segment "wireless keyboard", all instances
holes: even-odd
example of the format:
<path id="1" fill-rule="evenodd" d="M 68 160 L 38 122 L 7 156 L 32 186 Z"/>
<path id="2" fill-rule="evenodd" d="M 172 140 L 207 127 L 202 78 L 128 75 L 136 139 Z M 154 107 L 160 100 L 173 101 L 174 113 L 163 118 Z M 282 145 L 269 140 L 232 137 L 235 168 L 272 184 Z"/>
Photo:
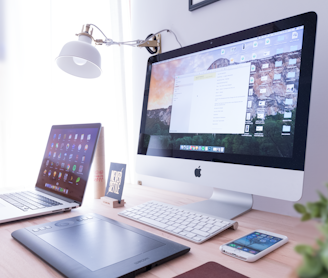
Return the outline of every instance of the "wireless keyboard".
<path id="1" fill-rule="evenodd" d="M 156 228 L 196 243 L 201 243 L 229 228 L 236 229 L 238 228 L 238 222 L 232 220 L 220 218 L 214 216 L 167 204 L 155 201 L 152 201 L 130 208 L 119 213 L 119 215 Z"/>

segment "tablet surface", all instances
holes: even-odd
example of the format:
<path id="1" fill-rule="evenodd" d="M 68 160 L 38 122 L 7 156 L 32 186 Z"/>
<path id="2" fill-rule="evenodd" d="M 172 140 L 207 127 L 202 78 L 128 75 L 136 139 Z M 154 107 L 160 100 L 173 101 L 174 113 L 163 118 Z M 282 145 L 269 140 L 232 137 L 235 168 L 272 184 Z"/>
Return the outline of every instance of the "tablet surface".
<path id="1" fill-rule="evenodd" d="M 13 232 L 12 236 L 18 241 L 65 276 L 70 277 L 133 277 L 138 274 L 151 269 L 151 268 L 188 252 L 190 248 L 113 220 L 97 214 L 89 214 L 21 229 Z"/>

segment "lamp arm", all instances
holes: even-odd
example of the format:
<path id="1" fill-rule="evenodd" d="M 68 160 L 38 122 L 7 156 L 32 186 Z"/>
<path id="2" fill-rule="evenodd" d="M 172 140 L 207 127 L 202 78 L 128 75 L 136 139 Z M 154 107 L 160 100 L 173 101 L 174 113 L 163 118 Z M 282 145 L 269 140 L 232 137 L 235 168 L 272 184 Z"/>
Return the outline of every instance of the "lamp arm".
<path id="1" fill-rule="evenodd" d="M 92 31 L 90 37 L 95 41 L 95 43 L 98 45 L 104 44 L 108 46 L 115 45 L 126 45 L 135 47 L 140 46 L 147 43 L 148 42 L 152 40 L 150 39 L 156 38 L 156 35 L 166 31 L 172 33 L 175 37 L 176 40 L 179 44 L 181 48 L 182 46 L 174 32 L 168 29 L 164 29 L 154 34 L 148 38 L 144 40 L 137 40 L 122 42 L 116 42 L 109 38 L 104 34 L 100 28 L 93 24 L 87 24 L 86 27 L 86 32 L 88 33 L 90 26 L 92 26 L 98 29 L 102 34 L 105 38 L 105 40 L 101 40 L 97 39 L 95 40 L 92 36 Z"/>

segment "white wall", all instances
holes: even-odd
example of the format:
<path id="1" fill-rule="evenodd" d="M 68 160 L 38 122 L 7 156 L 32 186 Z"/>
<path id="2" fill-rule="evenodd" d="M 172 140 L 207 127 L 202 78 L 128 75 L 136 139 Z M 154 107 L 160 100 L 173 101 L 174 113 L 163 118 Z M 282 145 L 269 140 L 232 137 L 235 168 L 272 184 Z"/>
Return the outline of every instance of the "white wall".
<path id="1" fill-rule="evenodd" d="M 326 193 L 325 183 L 328 179 L 328 149 L 326 145 L 328 134 L 328 128 L 326 128 L 326 122 L 328 118 L 328 110 L 325 106 L 328 102 L 328 93 L 326 89 L 327 56 L 326 51 L 328 43 L 327 29 L 328 25 L 328 11 L 326 1 L 322 0 L 232 0 L 222 0 L 190 13 L 187 0 L 167 0 L 163 1 L 135 0 L 132 3 L 132 39 L 143 39 L 149 34 L 167 28 L 175 32 L 183 46 L 189 45 L 263 24 L 310 11 L 315 11 L 318 15 L 318 23 L 313 80 L 310 119 L 304 190 L 301 202 L 317 200 L 316 190 L 320 190 Z M 142 49 L 133 49 L 133 66 L 132 70 L 133 76 L 132 84 L 134 97 L 133 102 L 133 116 L 129 118 L 133 122 L 134 132 L 134 138 L 138 138 L 147 60 L 149 56 L 148 52 Z M 144 185 L 182 192 L 205 197 L 209 197 L 212 191 L 211 187 L 201 187 L 194 185 L 135 174 L 134 181 L 141 180 Z M 296 215 L 290 202 L 255 196 L 253 208 L 289 215 Z M 167 32 L 163 37 L 162 47 L 164 52 L 172 50 L 179 47 L 173 36 Z M 131 139 L 130 146 L 136 153 L 137 143 L 135 139 Z M 129 161 L 133 168 L 133 161 Z M 266 177 L 258 177 L 262 180 Z"/>

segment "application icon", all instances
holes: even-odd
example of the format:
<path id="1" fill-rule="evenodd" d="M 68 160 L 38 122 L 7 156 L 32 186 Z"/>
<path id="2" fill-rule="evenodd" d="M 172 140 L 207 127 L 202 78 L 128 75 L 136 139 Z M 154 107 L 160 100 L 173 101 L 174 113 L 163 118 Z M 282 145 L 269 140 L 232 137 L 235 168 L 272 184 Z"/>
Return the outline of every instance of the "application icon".
<path id="1" fill-rule="evenodd" d="M 64 175 L 63 181 L 64 180 L 65 183 L 67 181 L 68 175 L 66 172 Z"/>
<path id="2" fill-rule="evenodd" d="M 78 160 L 78 156 L 79 157 L 77 154 L 75 160 Z"/>
<path id="3" fill-rule="evenodd" d="M 232 247 L 236 247 L 236 245 L 234 244 L 228 244 Z"/>
<path id="4" fill-rule="evenodd" d="M 53 139 L 57 138 L 56 137 L 56 134 L 54 134 Z"/>
<path id="5" fill-rule="evenodd" d="M 84 134 L 81 134 L 81 140 L 85 139 L 84 138 Z"/>
<path id="6" fill-rule="evenodd" d="M 51 150 L 48 155 L 49 158 L 51 155 Z"/>
<path id="7" fill-rule="evenodd" d="M 208 147 L 205 147 L 205 151 L 208 151 Z"/>
<path id="8" fill-rule="evenodd" d="M 84 150 L 87 151 L 88 147 L 88 145 L 85 145 L 85 146 Z"/>
<path id="9" fill-rule="evenodd" d="M 251 65 L 251 71 L 255 71 L 256 70 L 256 66 L 255 65 Z"/>
<path id="10" fill-rule="evenodd" d="M 230 63 L 234 63 L 234 58 L 230 58 Z"/>
<path id="11" fill-rule="evenodd" d="M 59 165 L 59 163 L 57 161 L 56 164 L 57 168 Z"/>
<path id="12" fill-rule="evenodd" d="M 70 181 L 73 181 L 74 178 L 72 174 L 70 177 Z"/>
<path id="13" fill-rule="evenodd" d="M 245 50 L 246 48 L 246 44 L 243 44 L 242 46 L 242 50 Z"/>
<path id="14" fill-rule="evenodd" d="M 76 169 L 76 165 L 74 165 L 72 169 L 72 171 L 73 173 Z"/>
<path id="15" fill-rule="evenodd" d="M 80 173 L 82 173 L 83 169 L 83 165 L 80 165 L 79 170 Z"/>
<path id="16" fill-rule="evenodd" d="M 258 46 L 258 42 L 256 41 L 253 42 L 253 47 L 257 47 Z"/>
<path id="17" fill-rule="evenodd" d="M 241 249 L 240 250 L 244 248 L 241 246 L 237 246 L 237 249 Z"/>
<path id="18" fill-rule="evenodd" d="M 231 52 L 234 52 L 236 49 L 236 47 L 231 47 Z"/>
<path id="19" fill-rule="evenodd" d="M 80 143 L 78 146 L 78 150 L 80 151 L 82 146 Z"/>
<path id="20" fill-rule="evenodd" d="M 198 146 L 194 147 L 197 149 L 195 150 L 198 150 Z"/>
<path id="21" fill-rule="evenodd" d="M 52 176 L 51 175 L 51 170 L 49 170 L 48 173 L 48 177 Z"/>
<path id="22" fill-rule="evenodd" d="M 244 62 L 245 60 L 245 56 L 242 55 L 240 59 L 241 62 Z"/>
<path id="23" fill-rule="evenodd" d="M 78 136 L 78 134 L 75 134 L 75 140 L 77 140 Z"/>
<path id="24" fill-rule="evenodd" d="M 262 65 L 262 69 L 266 69 L 269 68 L 269 64 L 267 63 L 263 64 Z"/>
<path id="25" fill-rule="evenodd" d="M 58 180 L 60 180 L 62 176 L 62 173 L 60 171 L 58 175 Z"/>
<path id="26" fill-rule="evenodd" d="M 270 51 L 264 51 L 263 54 L 264 57 L 266 57 L 270 55 Z"/>
<path id="27" fill-rule="evenodd" d="M 54 152 L 53 157 L 54 159 L 56 156 L 56 152 Z"/>
<path id="28" fill-rule="evenodd" d="M 70 164 L 67 164 L 66 168 L 67 172 L 70 168 Z"/>
<path id="29" fill-rule="evenodd" d="M 267 38 L 265 40 L 265 45 L 266 45 L 270 44 L 270 40 L 271 39 Z"/>
<path id="30" fill-rule="evenodd" d="M 91 134 L 88 134 L 87 139 L 88 141 L 91 140 Z"/>
<path id="31" fill-rule="evenodd" d="M 248 252 L 250 250 L 247 248 L 243 248 L 243 251 Z"/>
<path id="32" fill-rule="evenodd" d="M 251 77 L 250 79 L 250 83 L 254 83 L 254 77 Z"/>
<path id="33" fill-rule="evenodd" d="M 221 49 L 221 55 L 224 55 L 225 54 L 225 50 L 223 49 Z"/>
<path id="34" fill-rule="evenodd" d="M 69 156 L 69 160 L 71 160 L 73 156 L 73 154 L 70 154 Z"/>
<path id="35" fill-rule="evenodd" d="M 206 150 L 205 149 L 204 145 L 203 147 L 202 145 L 202 151 Z"/>
<path id="36" fill-rule="evenodd" d="M 49 164 L 49 160 L 46 161 L 46 166 L 50 165 Z"/>
<path id="37" fill-rule="evenodd" d="M 85 156 L 82 157 L 82 162 L 86 161 L 85 160 Z"/>
<path id="38" fill-rule="evenodd" d="M 55 147 L 58 148 L 58 144 L 59 145 L 57 142 Z"/>
<path id="39" fill-rule="evenodd" d="M 58 135 L 58 140 L 62 139 L 61 138 L 61 134 Z"/>
<path id="40" fill-rule="evenodd" d="M 284 50 L 283 48 L 280 48 L 276 49 L 276 54 L 282 54 Z"/>
<path id="41" fill-rule="evenodd" d="M 257 252 L 253 250 L 248 251 L 253 254 L 256 254 Z"/>
<path id="42" fill-rule="evenodd" d="M 59 160 L 61 157 L 61 153 L 59 153 L 58 158 Z"/>
<path id="43" fill-rule="evenodd" d="M 64 143 L 62 143 L 60 148 L 63 149 L 64 147 Z"/>
<path id="44" fill-rule="evenodd" d="M 70 145 L 68 143 L 66 146 L 66 150 L 68 150 Z"/>
<path id="45" fill-rule="evenodd" d="M 53 173 L 53 178 L 54 180 L 57 174 L 57 172 L 55 170 Z"/>
<path id="46" fill-rule="evenodd" d="M 257 58 L 257 54 L 255 52 L 254 54 L 253 52 L 252 57 L 253 60 Z"/>
<path id="47" fill-rule="evenodd" d="M 52 162 L 51 161 L 50 166 L 53 166 L 54 164 L 54 162 Z"/>
<path id="48" fill-rule="evenodd" d="M 64 141 L 66 138 L 66 134 L 64 134 L 63 139 Z"/>
<path id="49" fill-rule="evenodd" d="M 72 145 L 72 150 L 74 150 L 75 146 L 75 144 Z"/>
<path id="50" fill-rule="evenodd" d="M 79 176 L 76 180 L 76 184 L 77 183 L 80 181 L 80 177 Z"/>
<path id="51" fill-rule="evenodd" d="M 64 168 L 65 167 L 65 163 L 61 163 L 61 168 Z"/>
<path id="52" fill-rule="evenodd" d="M 52 143 L 51 146 L 52 149 L 54 147 L 54 143 Z"/>
<path id="53" fill-rule="evenodd" d="M 45 169 L 43 173 L 45 176 L 47 174 L 47 170 Z"/>
<path id="54" fill-rule="evenodd" d="M 298 37 L 298 33 L 297 32 L 293 32 L 292 35 L 292 39 L 297 39 Z"/>
<path id="55" fill-rule="evenodd" d="M 70 134 L 68 138 L 70 140 L 72 138 L 72 134 Z"/>

